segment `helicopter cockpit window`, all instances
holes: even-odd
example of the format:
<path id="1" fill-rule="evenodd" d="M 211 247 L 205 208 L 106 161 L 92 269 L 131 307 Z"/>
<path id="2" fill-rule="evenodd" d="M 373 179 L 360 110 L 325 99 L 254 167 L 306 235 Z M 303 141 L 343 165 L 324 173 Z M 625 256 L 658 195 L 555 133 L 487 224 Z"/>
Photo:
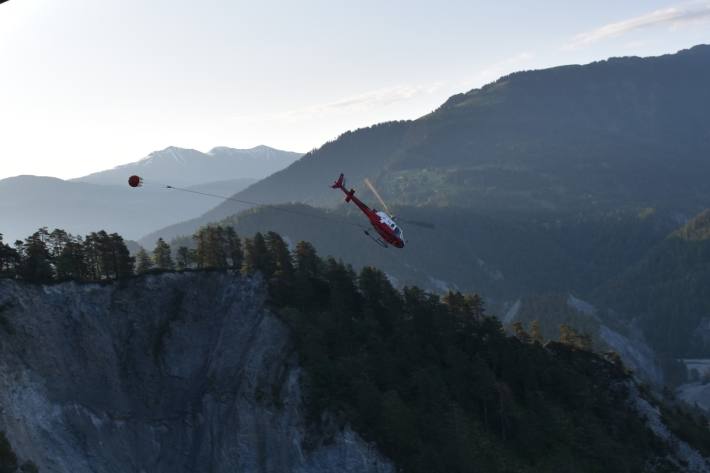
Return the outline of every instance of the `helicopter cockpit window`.
<path id="1" fill-rule="evenodd" d="M 400 231 L 399 227 L 395 227 L 395 229 L 394 230 L 396 235 L 399 236 L 401 235 L 401 229 Z"/>

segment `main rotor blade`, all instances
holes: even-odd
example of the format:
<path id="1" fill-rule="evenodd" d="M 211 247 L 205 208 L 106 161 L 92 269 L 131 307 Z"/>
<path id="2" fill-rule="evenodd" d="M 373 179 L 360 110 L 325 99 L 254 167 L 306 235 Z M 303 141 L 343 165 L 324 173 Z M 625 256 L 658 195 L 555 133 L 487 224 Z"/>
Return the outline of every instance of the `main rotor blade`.
<path id="1" fill-rule="evenodd" d="M 426 222 L 413 220 L 408 220 L 400 218 L 396 219 L 400 222 L 410 225 L 416 226 L 432 230 L 436 228 L 434 224 Z"/>
<path id="2" fill-rule="evenodd" d="M 413 220 L 408 220 L 398 217 L 395 219 L 399 222 L 432 230 L 435 229 L 435 225 L 430 223 L 421 221 Z M 365 177 L 364 181 L 365 183 L 373 193 L 378 200 L 382 205 L 386 212 L 394 218 L 390 210 L 369 179 Z"/>
<path id="3" fill-rule="evenodd" d="M 384 209 L 388 214 L 392 215 L 392 214 L 387 205 L 377 191 L 368 178 L 365 178 L 364 181 L 365 183 L 373 193 L 378 200 L 382 205 Z"/>

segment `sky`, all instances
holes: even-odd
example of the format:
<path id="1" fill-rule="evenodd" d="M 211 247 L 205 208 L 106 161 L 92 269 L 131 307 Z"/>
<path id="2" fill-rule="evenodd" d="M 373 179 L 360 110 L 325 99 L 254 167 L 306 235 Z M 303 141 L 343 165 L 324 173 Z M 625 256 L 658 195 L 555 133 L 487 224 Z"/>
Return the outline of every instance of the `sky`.
<path id="1" fill-rule="evenodd" d="M 479 87 L 513 71 L 587 62 L 618 56 L 666 54 L 710 41 L 710 0 L 679 2 L 643 0 L 577 2 L 561 1 L 477 1 L 357 0 L 248 1 L 232 0 L 11 0 L 0 5 L 0 178 L 29 173 L 70 179 L 140 159 L 155 150 L 176 146 L 207 151 L 217 146 L 248 148 L 262 144 L 303 153 L 336 138 L 343 132 L 384 121 L 416 118 L 432 111 L 452 95 Z"/>

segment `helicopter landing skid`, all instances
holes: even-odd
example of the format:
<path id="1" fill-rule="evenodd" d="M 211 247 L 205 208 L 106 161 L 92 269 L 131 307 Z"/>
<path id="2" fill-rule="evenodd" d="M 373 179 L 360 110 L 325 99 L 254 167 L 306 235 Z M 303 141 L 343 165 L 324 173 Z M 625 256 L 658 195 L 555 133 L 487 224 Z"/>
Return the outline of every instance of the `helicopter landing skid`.
<path id="1" fill-rule="evenodd" d="M 378 236 L 377 238 L 372 236 L 369 231 L 365 230 L 364 231 L 365 235 L 366 235 L 379 245 L 384 248 L 388 248 L 388 244 L 380 238 Z"/>

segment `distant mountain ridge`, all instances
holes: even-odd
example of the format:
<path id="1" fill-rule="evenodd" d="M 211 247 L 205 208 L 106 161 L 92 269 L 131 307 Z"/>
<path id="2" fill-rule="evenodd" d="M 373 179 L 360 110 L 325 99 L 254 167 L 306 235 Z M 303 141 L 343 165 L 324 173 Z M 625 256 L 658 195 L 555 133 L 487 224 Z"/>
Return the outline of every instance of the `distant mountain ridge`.
<path id="1" fill-rule="evenodd" d="M 112 169 L 90 174 L 73 180 L 97 184 L 123 185 L 128 175 L 137 174 L 146 179 L 182 186 L 195 185 L 224 180 L 230 178 L 261 179 L 291 164 L 303 155 L 302 154 L 288 151 L 284 151 L 261 145 L 250 149 L 237 149 L 225 147 L 216 147 L 206 153 L 191 149 L 172 147 L 151 153 L 139 161 L 118 166 Z"/>
<path id="2" fill-rule="evenodd" d="M 122 234 L 125 238 L 135 239 L 159 225 L 166 225 L 178 220 L 201 214 L 219 202 L 212 198 L 181 193 L 158 187 L 131 188 L 127 185 L 102 185 L 38 176 L 17 176 L 0 180 L 0 231 L 6 241 L 12 242 L 16 239 L 23 239 L 42 226 L 62 228 L 74 234 L 84 234 L 102 229 Z M 199 185 L 191 188 L 198 191 L 219 194 L 231 194 L 255 182 L 250 179 L 235 179 Z"/>
<path id="3" fill-rule="evenodd" d="M 83 234 L 101 229 L 121 233 L 125 238 L 135 239 L 156 228 L 199 215 L 218 204 L 219 200 L 206 196 L 199 196 L 167 190 L 161 184 L 170 184 L 209 194 L 231 195 L 243 189 L 257 180 L 292 163 L 300 154 L 278 150 L 264 145 L 245 150 L 217 147 L 208 153 L 172 147 L 157 151 L 136 162 L 68 181 L 49 177 L 33 176 L 18 176 L 0 180 L 0 231 L 8 242 L 24 238 L 42 226 L 59 227 L 76 234 Z M 139 189 L 131 189 L 126 182 L 130 174 L 138 174 L 146 179 L 146 186 Z"/>

